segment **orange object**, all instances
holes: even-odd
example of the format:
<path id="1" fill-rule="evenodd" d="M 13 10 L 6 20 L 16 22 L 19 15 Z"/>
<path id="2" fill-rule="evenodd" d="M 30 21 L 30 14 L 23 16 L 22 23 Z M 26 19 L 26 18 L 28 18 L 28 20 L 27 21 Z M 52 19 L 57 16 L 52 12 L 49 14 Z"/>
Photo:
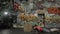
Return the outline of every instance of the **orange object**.
<path id="1" fill-rule="evenodd" d="M 48 13 L 53 14 L 60 14 L 60 10 L 56 7 L 50 7 L 52 8 L 48 8 Z"/>

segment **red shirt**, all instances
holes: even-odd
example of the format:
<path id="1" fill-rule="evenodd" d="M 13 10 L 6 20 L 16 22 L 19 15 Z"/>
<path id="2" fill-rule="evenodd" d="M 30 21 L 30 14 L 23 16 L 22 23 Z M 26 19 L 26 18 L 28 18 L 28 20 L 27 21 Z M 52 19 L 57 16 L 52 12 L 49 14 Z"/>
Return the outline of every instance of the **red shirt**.
<path id="1" fill-rule="evenodd" d="M 43 30 L 43 28 L 39 26 L 35 26 L 35 28 L 42 32 Z"/>
<path id="2" fill-rule="evenodd" d="M 14 9 L 17 10 L 18 10 L 19 4 L 18 3 L 14 3 Z"/>

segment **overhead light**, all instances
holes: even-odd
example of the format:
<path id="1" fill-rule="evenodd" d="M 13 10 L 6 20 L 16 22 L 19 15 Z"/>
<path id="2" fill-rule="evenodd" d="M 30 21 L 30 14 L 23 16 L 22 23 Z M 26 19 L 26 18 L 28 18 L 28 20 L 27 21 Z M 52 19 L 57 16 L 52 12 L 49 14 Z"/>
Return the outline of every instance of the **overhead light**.
<path id="1" fill-rule="evenodd" d="M 4 15 L 7 15 L 8 13 L 9 12 L 4 12 Z"/>

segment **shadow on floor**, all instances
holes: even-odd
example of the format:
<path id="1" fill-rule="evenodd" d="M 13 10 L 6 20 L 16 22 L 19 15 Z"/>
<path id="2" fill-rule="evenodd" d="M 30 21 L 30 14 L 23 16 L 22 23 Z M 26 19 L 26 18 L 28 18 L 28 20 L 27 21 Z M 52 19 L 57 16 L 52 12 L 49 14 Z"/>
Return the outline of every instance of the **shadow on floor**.
<path id="1" fill-rule="evenodd" d="M 42 33 L 30 32 L 27 33 L 22 31 L 21 29 L 2 29 L 4 30 L 0 30 L 0 34 L 60 34 L 60 32 L 56 32 L 46 33 Z"/>

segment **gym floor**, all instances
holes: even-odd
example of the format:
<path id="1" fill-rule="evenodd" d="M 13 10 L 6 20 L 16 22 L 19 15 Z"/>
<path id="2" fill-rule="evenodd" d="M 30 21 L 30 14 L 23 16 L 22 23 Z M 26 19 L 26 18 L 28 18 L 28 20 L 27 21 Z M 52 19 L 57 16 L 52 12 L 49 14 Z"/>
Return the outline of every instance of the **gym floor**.
<path id="1" fill-rule="evenodd" d="M 46 33 L 42 33 L 30 32 L 26 33 L 28 32 L 23 32 L 22 30 L 18 29 L 2 29 L 4 30 L 0 30 L 0 34 L 60 34 L 60 32 L 54 32 Z"/>

